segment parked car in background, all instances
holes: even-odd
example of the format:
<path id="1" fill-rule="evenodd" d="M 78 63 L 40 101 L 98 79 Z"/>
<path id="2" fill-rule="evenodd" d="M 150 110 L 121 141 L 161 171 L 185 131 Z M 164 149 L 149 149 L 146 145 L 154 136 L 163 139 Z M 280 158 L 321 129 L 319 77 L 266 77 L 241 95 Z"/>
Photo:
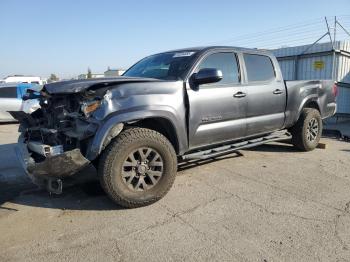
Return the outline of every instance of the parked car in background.
<path id="1" fill-rule="evenodd" d="M 22 101 L 23 96 L 25 95 L 28 89 L 39 91 L 42 87 L 38 85 L 28 84 L 8 83 L 0 84 L 0 122 L 17 122 L 7 111 L 16 111 L 20 110 L 28 113 L 32 113 L 36 108 L 39 108 L 39 104 L 38 100 L 34 100 Z"/>
<path id="2" fill-rule="evenodd" d="M 13 84 L 1 84 L 0 89 L 0 122 L 9 122 L 16 121 L 8 112 L 8 111 L 19 110 L 21 109 L 22 101 L 22 99 L 18 99 L 17 92 L 17 84 L 11 83 Z"/>
<path id="3" fill-rule="evenodd" d="M 9 76 L 1 80 L 2 83 L 23 83 L 34 84 L 43 85 L 47 83 L 46 79 L 42 79 L 41 77 L 35 76 L 29 76 L 15 75 L 13 76 Z"/>

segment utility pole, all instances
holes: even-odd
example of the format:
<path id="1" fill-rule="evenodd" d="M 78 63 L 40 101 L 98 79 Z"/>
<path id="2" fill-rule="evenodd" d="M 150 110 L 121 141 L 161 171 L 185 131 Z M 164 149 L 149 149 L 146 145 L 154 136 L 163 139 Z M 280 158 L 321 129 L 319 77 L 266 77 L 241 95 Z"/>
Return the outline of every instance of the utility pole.
<path id="1" fill-rule="evenodd" d="M 337 18 L 335 15 L 334 20 L 334 36 L 333 37 L 335 43 L 336 40 L 336 30 L 337 22 Z"/>
<path id="2" fill-rule="evenodd" d="M 334 42 L 333 42 L 331 34 L 330 29 L 328 22 L 327 17 L 325 17 L 325 20 L 327 28 L 327 32 L 329 36 L 333 49 L 334 49 Z"/>
<path id="3" fill-rule="evenodd" d="M 333 51 L 332 49 L 333 57 L 332 70 L 332 74 L 331 79 L 334 81 L 336 81 L 336 77 L 335 75 L 336 69 L 335 71 L 336 61 L 336 52 L 335 48 L 336 40 L 336 30 L 337 22 L 337 18 L 335 15 L 334 20 L 333 37 L 333 45 L 332 43 Z"/>

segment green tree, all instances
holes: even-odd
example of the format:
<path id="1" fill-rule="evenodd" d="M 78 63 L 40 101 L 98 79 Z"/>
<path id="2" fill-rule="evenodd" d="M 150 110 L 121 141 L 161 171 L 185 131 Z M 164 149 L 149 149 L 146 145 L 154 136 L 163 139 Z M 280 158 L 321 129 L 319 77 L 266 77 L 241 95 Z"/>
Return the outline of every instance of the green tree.
<path id="1" fill-rule="evenodd" d="M 52 73 L 48 79 L 49 84 L 50 82 L 54 82 L 59 81 L 59 78 L 56 76 L 57 75 Z"/>
<path id="2" fill-rule="evenodd" d="M 88 68 L 87 77 L 88 79 L 92 78 L 92 73 L 90 68 Z"/>

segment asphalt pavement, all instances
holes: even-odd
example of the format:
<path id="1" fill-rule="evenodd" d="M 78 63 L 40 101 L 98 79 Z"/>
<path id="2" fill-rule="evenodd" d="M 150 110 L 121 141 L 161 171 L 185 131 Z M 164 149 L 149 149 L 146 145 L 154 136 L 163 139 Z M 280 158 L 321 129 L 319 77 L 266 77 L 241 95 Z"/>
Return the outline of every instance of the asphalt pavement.
<path id="1" fill-rule="evenodd" d="M 14 154 L 14 149 L 18 134 L 16 125 L 0 125 L 0 261 L 328 261 L 350 261 L 350 143 L 331 139 L 322 139 L 328 148 L 306 153 L 298 152 L 290 145 L 276 143 L 241 152 L 243 156 L 232 155 L 206 162 L 186 163 L 179 166 L 178 176 L 172 189 L 164 199 L 150 206 L 136 209 L 123 209 L 114 204 L 104 193 L 97 182 L 93 181 L 65 189 L 63 195 L 57 196 L 36 190 L 21 170 Z M 82 172 L 93 176 L 94 169 Z"/>

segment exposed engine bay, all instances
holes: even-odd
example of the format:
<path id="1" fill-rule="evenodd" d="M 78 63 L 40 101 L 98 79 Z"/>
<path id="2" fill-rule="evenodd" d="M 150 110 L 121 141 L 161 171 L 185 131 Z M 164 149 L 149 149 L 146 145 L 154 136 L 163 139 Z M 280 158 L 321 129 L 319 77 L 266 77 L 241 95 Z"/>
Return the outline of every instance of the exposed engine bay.
<path id="1" fill-rule="evenodd" d="M 29 92 L 25 99 L 39 99 L 40 108 L 30 114 L 22 112 L 10 112 L 21 123 L 20 127 L 21 135 L 19 143 L 21 154 L 24 158 L 24 164 L 29 175 L 36 184 L 46 187 L 50 192 L 57 193 L 61 193 L 62 189 L 62 183 L 61 179 L 71 176 L 89 164 L 89 160 L 85 158 L 85 154 L 90 141 L 90 137 L 94 135 L 100 123 L 90 116 L 92 113 L 98 109 L 101 104 L 105 90 L 91 91 L 67 95 L 66 94 L 52 95 L 48 94 L 45 89 L 38 95 Z"/>
<path id="2" fill-rule="evenodd" d="M 28 148 L 33 154 L 34 160 L 39 161 L 50 155 L 55 155 L 78 148 L 84 153 L 88 142 L 85 140 L 95 133 L 98 126 L 97 122 L 89 118 L 90 114 L 100 106 L 102 98 L 98 96 L 95 91 L 89 91 L 82 93 L 67 95 L 57 95 L 51 96 L 43 90 L 39 98 L 41 107 L 31 114 L 27 114 L 23 112 L 11 112 L 21 123 L 21 128 L 25 129 L 23 135 L 24 142 L 28 142 Z"/>

